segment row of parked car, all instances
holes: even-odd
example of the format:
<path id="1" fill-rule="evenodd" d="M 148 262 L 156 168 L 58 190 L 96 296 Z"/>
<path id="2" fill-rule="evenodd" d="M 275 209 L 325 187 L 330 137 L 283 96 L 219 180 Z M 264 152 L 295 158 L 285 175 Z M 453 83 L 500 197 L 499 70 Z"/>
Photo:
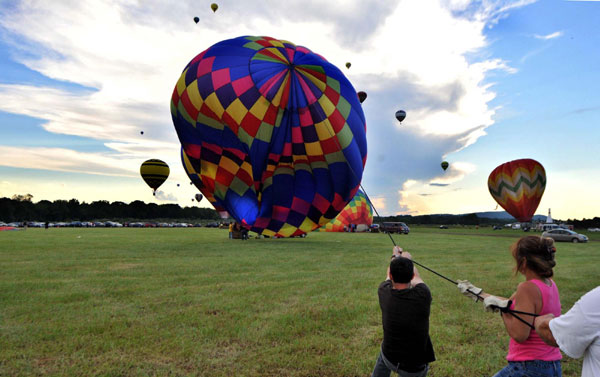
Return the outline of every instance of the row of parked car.
<path id="1" fill-rule="evenodd" d="M 111 227 L 118 228 L 125 227 L 148 228 L 154 228 L 159 227 L 163 228 L 184 227 L 184 228 L 191 227 L 213 227 L 211 228 L 223 227 L 223 225 L 216 222 L 206 223 L 208 224 L 194 223 L 196 224 L 189 223 L 141 222 L 122 223 L 111 221 L 100 222 L 102 221 L 88 222 L 75 221 L 71 222 L 51 222 L 47 223 L 47 228 L 74 227 L 84 227 L 88 228 L 93 227 Z M 46 222 L 17 222 L 5 223 L 0 221 L 0 227 L 5 227 L 5 226 L 18 228 L 27 226 L 33 228 L 46 228 Z"/>

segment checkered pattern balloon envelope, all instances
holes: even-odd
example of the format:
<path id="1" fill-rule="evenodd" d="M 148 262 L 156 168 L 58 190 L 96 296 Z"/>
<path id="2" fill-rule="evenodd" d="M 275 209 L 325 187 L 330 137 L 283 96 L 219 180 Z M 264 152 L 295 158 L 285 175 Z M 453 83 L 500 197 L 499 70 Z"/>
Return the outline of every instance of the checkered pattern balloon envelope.
<path id="1" fill-rule="evenodd" d="M 341 232 L 345 231 L 344 227 L 350 227 L 352 223 L 356 225 L 363 224 L 370 226 L 373 222 L 373 210 L 368 201 L 364 193 L 359 189 L 354 197 L 340 213 L 331 221 L 320 228 L 319 231 Z"/>
<path id="2" fill-rule="evenodd" d="M 365 118 L 355 90 L 339 69 L 308 49 L 286 41 L 265 37 L 246 36 L 219 42 L 198 55 L 184 69 L 174 89 L 171 101 L 172 118 L 182 146 L 182 160 L 191 179 L 217 210 L 223 210 L 252 231 L 273 236 L 296 236 L 317 228 L 333 219 L 357 192 L 366 160 Z"/>
<path id="3" fill-rule="evenodd" d="M 531 159 L 521 159 L 505 163 L 495 168 L 490 175 L 488 179 L 488 188 L 493 198 L 511 215 L 521 222 L 529 222 L 533 216 L 539 204 L 545 189 L 546 183 L 546 177 L 545 170 L 539 162 Z"/>

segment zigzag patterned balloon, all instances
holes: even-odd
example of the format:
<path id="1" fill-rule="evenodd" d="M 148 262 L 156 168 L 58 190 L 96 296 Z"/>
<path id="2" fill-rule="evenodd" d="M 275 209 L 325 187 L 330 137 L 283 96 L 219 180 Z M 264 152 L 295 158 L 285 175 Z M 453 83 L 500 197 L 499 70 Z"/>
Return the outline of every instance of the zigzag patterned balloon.
<path id="1" fill-rule="evenodd" d="M 371 225 L 373 222 L 373 211 L 364 193 L 360 189 L 352 200 L 348 204 L 337 216 L 337 217 L 319 229 L 319 231 L 342 232 L 351 224 L 362 224 Z"/>
<path id="2" fill-rule="evenodd" d="M 366 160 L 366 127 L 364 115 L 355 90 L 339 69 L 308 49 L 289 42 L 268 37 L 251 37 L 247 36 L 219 42 L 192 59 L 181 75 L 172 94 L 171 105 L 172 118 L 183 149 L 183 161 L 187 171 L 205 196 L 219 210 L 224 210 L 250 230 L 272 236 L 295 236 L 311 231 L 330 221 L 341 211 L 357 192 Z"/>
<path id="3" fill-rule="evenodd" d="M 529 222 L 533 216 L 539 204 L 545 189 L 546 183 L 546 175 L 545 170 L 540 163 L 532 159 L 520 159 L 505 163 L 495 168 L 490 175 L 488 179 L 488 188 L 493 198 L 511 215 L 521 222 Z"/>

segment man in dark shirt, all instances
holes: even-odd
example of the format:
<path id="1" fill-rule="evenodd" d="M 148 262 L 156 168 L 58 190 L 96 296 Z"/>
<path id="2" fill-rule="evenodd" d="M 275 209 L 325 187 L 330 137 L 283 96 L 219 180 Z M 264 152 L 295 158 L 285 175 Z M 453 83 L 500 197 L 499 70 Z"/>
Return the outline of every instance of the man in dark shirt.
<path id="1" fill-rule="evenodd" d="M 393 250 L 392 260 L 387 272 L 387 279 L 380 284 L 378 291 L 380 305 L 382 313 L 382 320 L 384 336 L 380 353 L 371 377 L 389 377 L 392 371 L 397 372 L 400 377 L 426 377 L 429 368 L 428 363 L 435 361 L 435 357 L 432 344 L 429 335 L 429 323 L 430 307 L 432 299 L 430 291 L 421 278 L 413 264 L 411 253 L 405 252 L 396 245 Z"/>

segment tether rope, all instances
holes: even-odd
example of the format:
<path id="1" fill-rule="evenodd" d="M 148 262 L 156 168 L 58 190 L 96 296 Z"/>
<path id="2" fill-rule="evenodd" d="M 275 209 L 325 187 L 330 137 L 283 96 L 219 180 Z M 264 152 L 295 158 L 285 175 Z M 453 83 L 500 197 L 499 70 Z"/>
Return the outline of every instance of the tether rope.
<path id="1" fill-rule="evenodd" d="M 534 330 L 534 326 L 517 315 L 517 313 L 537 317 L 538 314 L 519 311 L 514 310 L 509 308 L 510 303 L 506 308 L 499 308 L 502 313 L 509 313 L 517 319 L 530 327 Z M 347 158 L 344 159 L 355 180 L 359 182 L 359 185 L 365 195 L 366 198 L 373 209 L 378 218 L 382 218 L 379 214 L 376 208 L 350 164 Z M 414 264 L 427 270 L 445 280 L 457 286 L 458 282 L 441 274 L 430 268 L 412 259 L 411 259 Z M 329 132 L 331 137 L 334 141 L 341 152 L 344 153 L 340 143 L 332 129 L 331 125 L 327 124 L 330 127 L 326 127 Z M 479 294 L 467 289 L 468 292 L 476 296 L 477 298 L 476 302 L 485 300 Z M 397 245 L 390 232 L 386 232 L 394 246 L 398 246 Z"/>

